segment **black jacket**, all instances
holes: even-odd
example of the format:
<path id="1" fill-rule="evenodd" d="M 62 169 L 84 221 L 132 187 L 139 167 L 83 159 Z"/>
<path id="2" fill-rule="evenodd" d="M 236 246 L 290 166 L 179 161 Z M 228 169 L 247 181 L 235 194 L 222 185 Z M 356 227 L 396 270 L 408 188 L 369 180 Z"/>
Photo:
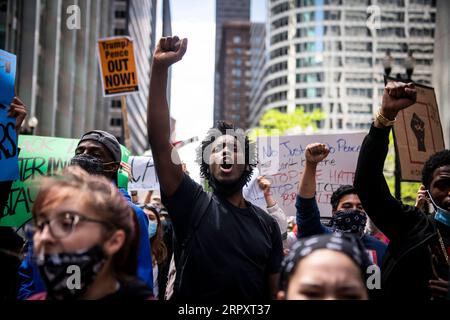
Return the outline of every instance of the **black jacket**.
<path id="1" fill-rule="evenodd" d="M 383 298 L 410 299 L 430 299 L 430 293 L 428 289 L 428 281 L 433 278 L 431 247 L 438 245 L 437 224 L 440 228 L 445 226 L 435 221 L 433 217 L 426 214 L 416 207 L 403 204 L 392 196 L 385 180 L 383 173 L 384 162 L 388 152 L 389 136 L 389 130 L 376 128 L 372 126 L 369 133 L 364 140 L 360 151 L 354 184 L 363 206 L 374 223 L 390 240 L 382 265 L 381 286 Z M 441 276 L 447 278 L 449 275 Z"/>

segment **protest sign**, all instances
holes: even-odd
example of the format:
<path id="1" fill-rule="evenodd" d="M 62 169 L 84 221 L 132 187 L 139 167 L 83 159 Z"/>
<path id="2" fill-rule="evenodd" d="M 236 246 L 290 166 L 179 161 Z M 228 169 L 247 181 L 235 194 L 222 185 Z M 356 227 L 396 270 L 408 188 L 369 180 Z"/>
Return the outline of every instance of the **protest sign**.
<path id="1" fill-rule="evenodd" d="M 6 207 L 0 218 L 0 226 L 16 227 L 20 227 L 26 223 L 31 219 L 31 209 L 38 192 L 39 184 L 39 179 L 57 174 L 64 168 L 70 164 L 70 160 L 74 156 L 79 140 L 75 139 L 69 139 L 48 137 L 28 136 L 19 136 L 19 146 L 21 149 L 18 160 L 19 168 L 19 179 L 13 183 Z M 127 188 L 128 176 L 119 169 L 118 180 L 118 185 L 122 188 Z M 122 162 L 128 162 L 130 152 L 121 145 L 122 153 Z"/>
<path id="2" fill-rule="evenodd" d="M 105 97 L 110 97 L 114 96 L 134 93 L 139 91 L 138 76 L 136 66 L 136 62 L 134 48 L 134 44 L 131 38 L 127 37 L 113 37 L 98 40 L 98 55 L 102 78 L 103 92 Z"/>
<path id="3" fill-rule="evenodd" d="M 322 217 L 331 217 L 331 211 L 330 199 L 333 192 L 342 185 L 353 184 L 358 156 L 365 133 L 350 133 L 348 134 L 293 136 L 271 137 L 258 137 L 258 154 L 259 172 L 271 182 L 271 191 L 273 199 L 278 203 L 288 216 L 295 216 L 295 204 L 299 180 L 305 165 L 305 150 L 307 145 L 315 142 L 327 144 L 331 152 L 326 159 L 318 164 L 316 179 L 316 197 Z M 263 196 L 253 176 L 252 181 L 245 190 L 246 199 L 265 209 L 265 204 Z"/>
<path id="4" fill-rule="evenodd" d="M 15 95 L 16 56 L 2 50 L 0 50 L 0 169 L 0 181 L 9 181 L 17 179 L 19 173 L 18 164 L 18 157 L 17 138 L 15 128 L 17 119 L 8 117 L 8 112 Z"/>
<path id="5" fill-rule="evenodd" d="M 394 128 L 394 137 L 401 170 L 401 177 L 403 181 L 421 181 L 421 174 L 423 166 L 429 157 L 435 153 L 444 149 L 445 147 L 443 132 L 440 120 L 437 102 L 433 88 L 416 84 L 417 96 L 417 100 L 415 104 L 399 112 Z"/>
<path id="6" fill-rule="evenodd" d="M 128 190 L 154 190 L 159 189 L 159 183 L 154 166 L 153 157 L 130 157 L 128 164 L 130 165 L 132 178 L 128 186 Z"/>

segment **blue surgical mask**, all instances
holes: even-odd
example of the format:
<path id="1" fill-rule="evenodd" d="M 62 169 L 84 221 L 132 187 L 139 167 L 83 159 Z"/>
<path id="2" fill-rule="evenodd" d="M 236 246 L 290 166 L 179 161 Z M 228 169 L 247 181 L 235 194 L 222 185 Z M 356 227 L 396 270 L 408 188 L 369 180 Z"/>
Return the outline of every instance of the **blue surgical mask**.
<path id="1" fill-rule="evenodd" d="M 427 189 L 427 192 L 434 207 L 436 212 L 435 215 L 435 220 L 436 220 L 448 226 L 450 226 L 450 212 L 438 206 L 434 201 L 432 197 L 430 192 Z"/>
<path id="2" fill-rule="evenodd" d="M 149 221 L 148 231 L 149 235 L 149 239 L 153 238 L 156 234 L 158 225 L 157 223 L 153 221 Z"/>

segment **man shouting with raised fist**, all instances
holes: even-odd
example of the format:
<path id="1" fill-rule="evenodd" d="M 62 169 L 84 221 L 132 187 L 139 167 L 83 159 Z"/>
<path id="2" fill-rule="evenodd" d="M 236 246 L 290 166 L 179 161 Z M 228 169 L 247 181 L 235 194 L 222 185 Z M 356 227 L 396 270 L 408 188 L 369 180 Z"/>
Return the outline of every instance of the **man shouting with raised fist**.
<path id="1" fill-rule="evenodd" d="M 251 145 L 243 132 L 224 122 L 219 122 L 217 128 L 211 129 L 198 150 L 198 160 L 201 174 L 208 182 L 214 193 L 208 193 L 187 175 L 183 173 L 182 165 L 177 152 L 170 142 L 169 111 L 166 95 L 168 68 L 173 64 L 181 60 L 187 49 L 187 40 L 176 37 L 161 38 L 154 55 L 151 79 L 148 112 L 148 129 L 149 139 L 161 188 L 162 200 L 168 211 L 174 228 L 176 277 L 173 287 L 174 299 L 185 301 L 207 301 L 211 302 L 238 301 L 263 301 L 275 296 L 277 281 L 283 253 L 280 230 L 275 220 L 261 209 L 243 199 L 242 189 L 249 180 L 255 165 Z"/>

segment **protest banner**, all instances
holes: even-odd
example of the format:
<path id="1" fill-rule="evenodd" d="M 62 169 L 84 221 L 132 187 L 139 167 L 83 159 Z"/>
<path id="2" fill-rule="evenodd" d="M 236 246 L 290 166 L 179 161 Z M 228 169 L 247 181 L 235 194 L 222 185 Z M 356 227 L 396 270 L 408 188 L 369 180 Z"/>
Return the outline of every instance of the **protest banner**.
<path id="1" fill-rule="evenodd" d="M 271 182 L 271 192 L 273 198 L 285 212 L 287 216 L 295 216 L 295 205 L 299 180 L 306 162 L 304 153 L 307 145 L 315 142 L 327 144 L 331 152 L 326 159 L 318 164 L 316 180 L 316 197 L 322 217 L 330 217 L 332 211 L 330 203 L 330 199 L 333 192 L 342 185 L 353 184 L 358 156 L 362 142 L 366 133 L 349 133 L 347 134 L 314 135 L 271 137 L 258 137 L 258 162 L 259 172 L 255 173 L 263 175 Z M 246 199 L 265 209 L 265 203 L 263 195 L 258 186 L 254 174 L 252 180 L 244 190 L 244 195 Z"/>
<path id="2" fill-rule="evenodd" d="M 153 157 L 145 157 L 141 156 L 139 157 L 130 157 L 128 164 L 130 165 L 132 178 L 128 185 L 128 190 L 154 190 L 159 189 L 159 181 L 154 166 Z"/>
<path id="3" fill-rule="evenodd" d="M 79 140 L 75 139 L 69 139 L 48 137 L 32 136 L 24 136 L 19 136 L 19 146 L 21 150 L 19 156 L 18 162 L 19 170 L 19 178 L 13 183 L 5 209 L 0 218 L 0 226 L 15 227 L 21 227 L 31 219 L 31 210 L 39 188 L 39 179 L 57 174 L 64 168 L 70 164 L 70 160 L 74 156 Z M 118 180 L 118 187 L 127 189 L 128 177 L 125 172 L 119 169 Z M 121 146 L 122 152 L 122 161 L 127 163 L 130 153 L 127 149 Z"/>
<path id="4" fill-rule="evenodd" d="M 133 40 L 128 37 L 112 37 L 98 40 L 98 55 L 102 78 L 103 91 L 104 97 L 109 97 L 134 93 L 139 91 L 138 74 L 137 75 L 136 63 Z"/>
<path id="5" fill-rule="evenodd" d="M 8 117 L 8 112 L 15 95 L 16 58 L 16 56 L 0 49 L 0 169 L 0 181 L 9 181 L 17 179 L 19 173 L 18 162 L 18 157 L 17 138 L 15 128 L 17 119 Z"/>
<path id="6" fill-rule="evenodd" d="M 423 166 L 430 156 L 439 151 L 445 149 L 445 145 L 436 97 L 433 88 L 416 84 L 417 96 L 417 100 L 415 104 L 399 112 L 394 127 L 394 139 L 399 160 L 402 181 L 421 181 L 421 174 Z"/>

